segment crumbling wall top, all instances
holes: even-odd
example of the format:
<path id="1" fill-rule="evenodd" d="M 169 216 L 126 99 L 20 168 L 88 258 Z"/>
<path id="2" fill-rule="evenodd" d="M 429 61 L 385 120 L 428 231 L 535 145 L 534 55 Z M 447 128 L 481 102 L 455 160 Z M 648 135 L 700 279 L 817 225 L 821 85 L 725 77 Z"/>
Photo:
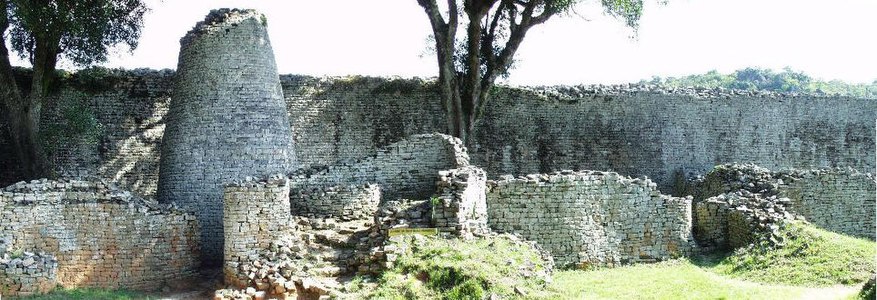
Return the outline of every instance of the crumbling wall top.
<path id="1" fill-rule="evenodd" d="M 211 10 L 203 21 L 199 21 L 179 42 L 183 48 L 193 40 L 205 34 L 212 34 L 229 28 L 236 27 L 250 18 L 263 26 L 267 25 L 266 19 L 263 14 L 253 9 L 223 8 Z"/>

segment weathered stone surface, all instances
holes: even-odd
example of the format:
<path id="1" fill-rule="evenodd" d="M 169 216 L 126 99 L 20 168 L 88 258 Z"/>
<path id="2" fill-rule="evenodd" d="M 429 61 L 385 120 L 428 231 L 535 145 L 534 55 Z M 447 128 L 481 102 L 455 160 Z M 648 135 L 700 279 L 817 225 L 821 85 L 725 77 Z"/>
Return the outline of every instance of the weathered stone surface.
<path id="1" fill-rule="evenodd" d="M 612 170 L 628 176 L 649 176 L 666 192 L 670 192 L 676 172 L 688 177 L 707 172 L 717 163 L 750 162 L 771 168 L 852 167 L 861 172 L 875 172 L 875 120 L 877 116 L 877 103 L 874 99 L 699 89 L 667 89 L 651 86 L 602 86 L 525 88 L 502 88 L 489 102 L 469 146 L 473 164 L 485 169 L 492 179 L 501 174 L 522 174 L 569 169 Z M 414 134 L 444 131 L 445 121 L 438 95 L 428 82 L 420 79 L 391 79 L 360 77 L 317 78 L 298 75 L 281 75 L 280 80 L 291 120 L 298 158 L 302 166 L 323 165 L 373 155 L 381 148 Z M 115 74 L 115 84 L 105 91 L 88 95 L 73 87 L 62 88 L 55 97 L 84 97 L 106 133 L 99 144 L 65 145 L 54 159 L 59 169 L 71 174 L 94 174 L 124 182 L 127 188 L 145 194 L 154 194 L 157 180 L 159 148 L 172 87 L 173 71 L 134 70 Z M 50 124 L 59 118 L 60 110 L 50 107 L 58 98 L 50 98 L 45 110 L 43 123 Z M 0 156 L 0 171 L 4 164 Z"/>
<path id="2" fill-rule="evenodd" d="M 734 249 L 747 246 L 756 242 L 765 241 L 763 245 L 769 247 L 780 246 L 778 240 L 780 227 L 785 225 L 786 221 L 795 219 L 795 215 L 787 210 L 792 200 L 775 196 L 765 196 L 743 190 L 739 190 L 735 192 L 724 194 L 701 201 L 695 204 L 693 217 L 694 221 L 693 235 L 703 251 Z"/>
<path id="3" fill-rule="evenodd" d="M 315 188 L 329 188 L 334 186 L 345 185 L 378 184 L 381 188 L 382 196 L 385 201 L 402 198 L 425 199 L 434 194 L 439 171 L 457 168 L 469 165 L 469 158 L 465 147 L 459 139 L 443 134 L 422 134 L 411 136 L 380 149 L 375 155 L 363 157 L 351 162 L 343 162 L 333 165 L 308 168 L 299 170 L 290 175 L 292 194 L 297 196 L 300 190 L 306 192 Z M 302 200 L 292 199 L 293 202 Z"/>
<path id="4" fill-rule="evenodd" d="M 168 205 L 160 205 L 154 200 L 140 198 L 107 182 L 67 180 L 61 181 L 35 180 L 9 186 L 0 191 L 0 240 L 6 241 L 7 248 L 33 252 L 45 252 L 57 259 L 57 269 L 52 281 L 69 288 L 80 287 L 122 288 L 148 290 L 158 289 L 168 283 L 187 279 L 195 275 L 199 261 L 198 222 L 194 216 Z M 36 261 L 22 261 L 23 264 L 42 266 L 38 258 Z"/>
<path id="5" fill-rule="evenodd" d="M 551 253 L 558 265 L 566 267 L 616 266 L 627 263 L 652 262 L 689 254 L 694 243 L 691 237 L 691 198 L 680 198 L 663 195 L 657 190 L 654 183 L 647 179 L 632 179 L 613 172 L 575 171 L 563 171 L 550 174 L 533 174 L 522 177 L 489 182 L 487 195 L 488 221 L 491 228 L 499 232 L 516 233 L 527 239 L 535 241 Z"/>
<path id="6" fill-rule="evenodd" d="M 247 288 L 252 280 L 247 272 L 241 272 L 241 266 L 247 266 L 258 260 L 262 251 L 287 234 L 290 230 L 289 181 L 284 175 L 274 175 L 265 180 L 254 180 L 232 183 L 225 186 L 223 198 L 224 262 L 223 272 L 226 283 L 241 288 Z"/>
<path id="7" fill-rule="evenodd" d="M 172 98 L 166 120 L 167 127 L 162 141 L 161 162 L 157 195 L 159 200 L 165 203 L 175 203 L 196 214 L 202 226 L 203 258 L 205 262 L 214 263 L 221 261 L 223 240 L 222 203 L 222 185 L 249 176 L 288 172 L 294 166 L 295 158 L 291 133 L 273 53 L 263 19 L 263 15 L 252 10 L 223 10 L 213 11 L 181 40 L 181 49 Z"/>
<path id="8" fill-rule="evenodd" d="M 438 191 L 437 203 L 432 203 L 433 209 L 431 216 L 433 225 L 443 232 L 465 237 L 470 237 L 474 234 L 485 234 L 489 232 L 486 196 L 486 174 L 482 169 L 471 166 L 439 172 Z"/>
<path id="9" fill-rule="evenodd" d="M 372 218 L 381 200 L 381 191 L 379 186 L 375 184 L 366 184 L 362 185 L 343 185 L 326 187 L 318 186 L 299 186 L 290 193 L 291 211 L 293 215 L 302 216 L 325 217 L 336 217 L 342 220 L 368 219 Z"/>
<path id="10" fill-rule="evenodd" d="M 874 239 L 877 209 L 877 199 L 875 181 L 873 175 L 848 169 L 812 169 L 804 170 L 796 169 L 773 171 L 751 164 L 731 164 L 718 166 L 695 183 L 695 193 L 699 200 L 739 190 L 760 194 L 765 197 L 776 196 L 790 199 L 785 208 L 794 215 L 803 217 L 813 224 L 828 230 L 855 236 Z"/>
<path id="11" fill-rule="evenodd" d="M 0 253 L 0 295 L 15 296 L 26 296 L 46 293 L 56 288 L 57 284 L 57 275 L 58 263 L 54 256 L 44 253 L 36 253 L 24 252 L 17 255 L 12 255 L 9 253 Z"/>

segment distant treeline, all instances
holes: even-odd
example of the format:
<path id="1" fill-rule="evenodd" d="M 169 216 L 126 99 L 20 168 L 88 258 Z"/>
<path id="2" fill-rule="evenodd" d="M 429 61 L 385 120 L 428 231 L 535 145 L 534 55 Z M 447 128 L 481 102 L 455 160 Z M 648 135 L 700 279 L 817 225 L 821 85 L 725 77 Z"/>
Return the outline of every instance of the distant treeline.
<path id="1" fill-rule="evenodd" d="M 721 74 L 714 70 L 704 74 L 690 75 L 682 77 L 671 77 L 663 78 L 655 76 L 650 80 L 643 80 L 639 83 L 658 84 L 673 87 L 697 87 L 714 88 L 718 87 L 732 89 L 773 91 L 778 92 L 791 92 L 848 96 L 864 98 L 877 98 L 877 80 L 871 83 L 853 84 L 838 80 L 825 81 L 813 78 L 801 72 L 797 72 L 787 67 L 780 72 L 775 72 L 771 69 L 749 68 L 738 70 L 730 74 Z"/>

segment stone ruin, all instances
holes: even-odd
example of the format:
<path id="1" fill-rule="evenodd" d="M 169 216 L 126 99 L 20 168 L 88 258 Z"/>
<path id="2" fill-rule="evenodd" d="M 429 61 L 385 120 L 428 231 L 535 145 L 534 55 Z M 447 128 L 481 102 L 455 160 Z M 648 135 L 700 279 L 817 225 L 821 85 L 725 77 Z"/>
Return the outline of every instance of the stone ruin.
<path id="1" fill-rule="evenodd" d="M 0 295 L 23 295 L 46 292 L 60 286 L 69 288 L 82 287 L 121 288 L 151 290 L 182 283 L 196 275 L 199 264 L 199 227 L 196 217 L 172 205 L 161 205 L 152 200 L 140 198 L 107 182 L 67 180 L 58 181 L 36 180 L 15 184 L 0 190 L 0 250 Z"/>
<path id="2" fill-rule="evenodd" d="M 264 15 L 252 10 L 223 10 L 213 11 L 182 38 L 177 72 L 162 145 L 157 197 L 162 203 L 174 203 L 194 213 L 200 221 L 203 247 L 202 258 L 206 263 L 218 263 L 222 257 L 222 185 L 246 176 L 285 172 L 294 167 L 295 158 L 291 133 L 273 53 L 265 26 Z"/>
<path id="3" fill-rule="evenodd" d="M 506 233 L 531 241 L 548 259 L 568 268 L 607 267 L 664 260 L 707 250 L 733 248 L 767 238 L 786 220 L 804 219 L 823 228 L 874 240 L 875 184 L 873 175 L 840 169 L 772 171 L 754 166 L 722 165 L 688 187 L 693 197 L 664 196 L 652 180 L 599 171 L 562 171 L 495 178 L 471 162 L 466 147 L 459 139 L 441 134 L 412 134 L 376 149 L 375 153 L 324 165 L 297 166 L 292 134 L 263 17 L 253 10 L 214 10 L 181 40 L 180 62 L 163 137 L 157 195 L 159 202 L 132 194 L 105 180 L 38 180 L 9 185 L 0 194 L 0 295 L 24 295 L 47 292 L 55 286 L 154 289 L 187 282 L 203 264 L 220 264 L 227 289 L 216 291 L 217 298 L 248 298 L 294 296 L 314 298 L 340 295 L 337 277 L 356 273 L 373 274 L 392 266 L 401 251 L 388 241 L 396 229 L 435 230 L 439 235 L 468 238 Z M 538 152 L 503 147 L 503 158 L 488 162 L 506 164 L 505 152 L 526 155 Z"/>

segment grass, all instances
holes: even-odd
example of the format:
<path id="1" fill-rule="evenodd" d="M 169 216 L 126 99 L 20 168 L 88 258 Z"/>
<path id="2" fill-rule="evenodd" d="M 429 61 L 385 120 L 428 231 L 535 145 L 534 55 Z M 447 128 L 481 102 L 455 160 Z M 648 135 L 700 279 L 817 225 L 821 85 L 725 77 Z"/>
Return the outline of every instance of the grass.
<path id="1" fill-rule="evenodd" d="M 717 273 L 736 278 L 768 283 L 777 283 L 794 285 L 823 286 L 842 284 L 846 285 L 862 283 L 867 280 L 875 270 L 875 257 L 877 257 L 877 249 L 873 241 L 855 238 L 823 230 L 810 225 L 791 223 L 781 233 L 788 241 L 785 246 L 777 250 L 763 250 L 752 247 L 739 249 L 729 256 L 723 259 L 711 269 Z"/>
<path id="2" fill-rule="evenodd" d="M 823 297 L 842 299 L 858 299 L 858 288 L 849 286 L 866 281 L 875 269 L 875 258 L 877 251 L 875 242 L 834 233 L 800 223 L 792 223 L 780 232 L 788 243 L 780 249 L 743 248 L 725 256 L 704 256 L 691 259 L 682 259 L 647 265 L 635 265 L 612 269 L 602 269 L 591 271 L 563 271 L 555 274 L 553 283 L 549 288 L 559 298 L 568 299 L 785 299 Z"/>
<path id="3" fill-rule="evenodd" d="M 609 269 L 601 269 L 590 271 L 562 271 L 555 274 L 553 282 L 548 289 L 556 294 L 551 299 L 791 299 L 800 297 L 808 292 L 808 288 L 763 284 L 730 279 L 711 272 L 685 259 L 680 259 L 653 264 L 642 264 Z"/>
<path id="4" fill-rule="evenodd" d="M 378 288 L 369 297 L 375 299 L 481 299 L 493 294 L 505 298 L 512 298 L 518 296 L 515 287 L 527 294 L 536 295 L 544 292 L 545 281 L 535 274 L 545 270 L 541 257 L 534 249 L 520 242 L 514 242 L 506 237 L 484 238 L 466 241 L 455 239 L 432 238 L 406 236 L 397 245 L 409 249 L 401 255 L 392 269 L 386 271 L 379 280 Z M 521 266 L 529 267 L 522 271 Z"/>
<path id="5" fill-rule="evenodd" d="M 112 290 L 91 288 L 64 289 L 60 288 L 47 294 L 41 295 L 21 297 L 15 299 L 38 300 L 123 300 L 158 299 L 155 297 L 149 297 L 141 293 L 122 290 Z"/>

